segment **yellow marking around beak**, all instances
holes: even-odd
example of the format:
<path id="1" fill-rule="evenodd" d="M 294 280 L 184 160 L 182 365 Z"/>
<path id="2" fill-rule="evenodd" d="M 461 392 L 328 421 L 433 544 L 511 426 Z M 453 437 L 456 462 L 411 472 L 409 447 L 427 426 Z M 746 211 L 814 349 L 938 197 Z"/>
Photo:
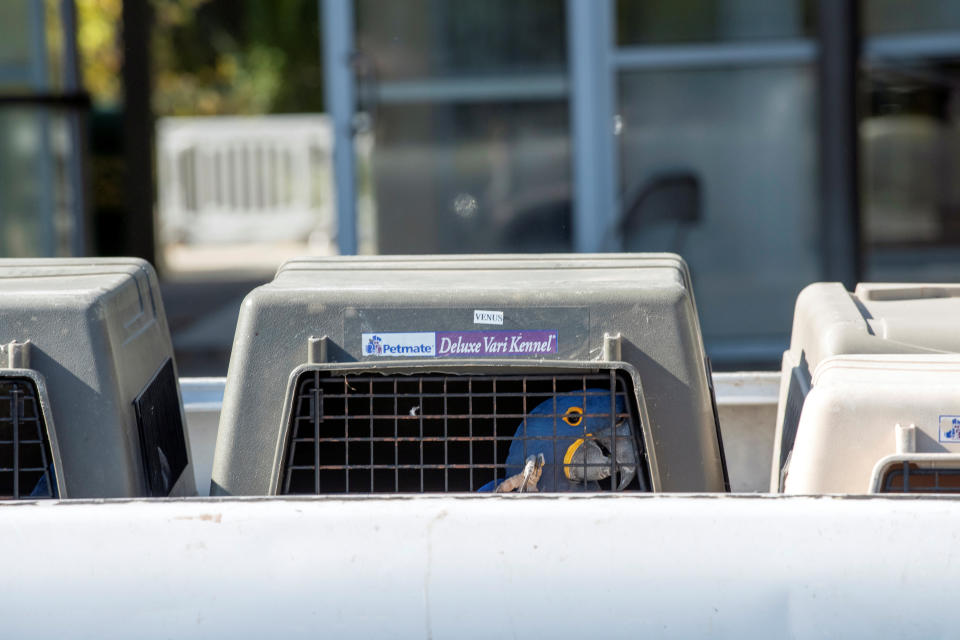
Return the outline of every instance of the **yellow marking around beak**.
<path id="1" fill-rule="evenodd" d="M 567 449 L 564 456 L 564 464 L 563 471 L 566 478 L 570 480 L 573 480 L 570 475 L 569 470 L 573 457 L 580 446 L 584 444 L 584 438 L 579 438 L 572 443 Z M 592 437 L 593 433 L 586 433 L 584 437 Z"/>

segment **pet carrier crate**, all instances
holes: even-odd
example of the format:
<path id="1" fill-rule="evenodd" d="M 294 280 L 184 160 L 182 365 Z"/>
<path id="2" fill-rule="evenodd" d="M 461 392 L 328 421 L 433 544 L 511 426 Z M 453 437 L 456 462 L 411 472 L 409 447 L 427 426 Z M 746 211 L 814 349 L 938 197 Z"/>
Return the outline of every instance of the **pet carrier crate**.
<path id="1" fill-rule="evenodd" d="M 24 499 L 43 497 L 78 498 L 186 495 L 196 493 L 169 333 L 154 271 L 148 263 L 135 259 L 0 259 L 0 320 L 2 347 L 0 377 L 0 498 Z"/>
<path id="2" fill-rule="evenodd" d="M 775 492 L 781 490 L 797 431 L 804 401 L 810 391 L 817 367 L 830 357 L 847 354 L 920 354 L 960 352 L 960 336 L 954 319 L 960 312 L 960 285 L 940 284 L 898 284 L 860 283 L 852 294 L 839 283 L 816 283 L 805 288 L 799 295 L 796 303 L 790 348 L 784 353 L 771 472 L 770 489 Z"/>
<path id="3" fill-rule="evenodd" d="M 243 303 L 229 367 L 213 468 L 212 495 L 327 494 L 365 492 L 573 491 L 578 490 L 724 491 L 725 472 L 711 384 L 686 264 L 677 255 L 587 255 L 311 258 L 288 261 L 270 283 L 253 291 Z"/>
<path id="4" fill-rule="evenodd" d="M 960 493 L 960 363 L 960 355 L 856 355 L 831 357 L 819 365 L 813 379 L 813 386 L 804 403 L 784 485 L 785 493 L 863 493 L 867 492 Z"/>

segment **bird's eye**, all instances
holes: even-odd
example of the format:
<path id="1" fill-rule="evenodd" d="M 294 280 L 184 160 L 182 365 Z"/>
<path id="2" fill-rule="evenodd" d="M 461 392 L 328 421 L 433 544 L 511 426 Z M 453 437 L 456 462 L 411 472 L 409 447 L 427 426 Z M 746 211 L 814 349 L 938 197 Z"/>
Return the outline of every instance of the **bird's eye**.
<path id="1" fill-rule="evenodd" d="M 581 422 L 583 417 L 582 416 L 583 412 L 581 408 L 577 407 L 570 407 L 565 413 L 562 419 L 570 426 L 578 426 Z"/>

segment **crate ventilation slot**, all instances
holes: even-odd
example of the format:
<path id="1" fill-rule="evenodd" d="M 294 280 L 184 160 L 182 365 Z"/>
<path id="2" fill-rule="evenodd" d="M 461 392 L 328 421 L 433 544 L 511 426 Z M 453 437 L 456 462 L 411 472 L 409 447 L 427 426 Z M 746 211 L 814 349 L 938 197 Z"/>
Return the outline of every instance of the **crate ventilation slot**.
<path id="1" fill-rule="evenodd" d="M 880 488 L 880 493 L 932 493 L 955 494 L 960 493 L 960 468 L 933 468 L 921 467 L 906 461 L 890 466 L 884 475 Z"/>
<path id="2" fill-rule="evenodd" d="M 34 382 L 26 378 L 0 378 L 0 499 L 32 499 L 57 497 L 57 487 L 47 430 L 40 407 L 38 391 Z"/>

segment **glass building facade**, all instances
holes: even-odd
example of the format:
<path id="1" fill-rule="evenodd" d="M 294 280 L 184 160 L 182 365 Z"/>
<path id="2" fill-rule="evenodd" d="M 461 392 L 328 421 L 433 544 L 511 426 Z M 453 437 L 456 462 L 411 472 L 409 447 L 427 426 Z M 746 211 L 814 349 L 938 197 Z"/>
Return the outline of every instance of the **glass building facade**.
<path id="1" fill-rule="evenodd" d="M 0 40 L 0 230 L 0 256 L 16 257 L 73 255 L 83 250 L 82 184 L 83 162 L 80 150 L 81 131 L 76 108 L 63 99 L 65 91 L 75 90 L 75 57 L 69 56 L 71 30 L 67 25 L 70 18 L 55 9 L 60 5 L 36 0 L 10 0 L 0 3 L 0 21 L 3 36 Z"/>
<path id="2" fill-rule="evenodd" d="M 707 348 L 721 367 L 774 364 L 787 343 L 795 296 L 809 282 L 840 278 L 829 265 L 847 259 L 862 280 L 955 280 L 960 274 L 960 138 L 956 133 L 956 75 L 960 58 L 960 2 L 917 1 L 905 12 L 902 3 L 879 0 L 861 2 L 857 23 L 846 25 L 858 47 L 855 132 L 859 155 L 851 175 L 859 177 L 859 206 L 853 221 L 861 241 L 840 258 L 826 239 L 836 226 L 823 204 L 823 125 L 821 67 L 820 3 L 809 0 L 770 3 L 762 0 L 618 0 L 610 3 L 598 46 L 604 51 L 595 73 L 609 75 L 612 139 L 612 211 L 576 212 L 578 138 L 572 106 L 583 88 L 577 81 L 570 53 L 583 26 L 570 10 L 576 0 L 483 1 L 401 0 L 389 3 L 355 1 L 355 55 L 354 64 L 361 126 L 374 137 L 371 168 L 379 253 L 427 253 L 582 250 L 582 235 L 591 233 L 597 250 L 675 251 L 691 265 Z"/>
<path id="3" fill-rule="evenodd" d="M 960 0 L 861 0 L 455 0 L 321 0 L 324 7 L 340 5 L 349 51 L 325 50 L 353 90 L 346 120 L 336 124 L 337 141 L 362 144 L 355 173 L 336 184 L 362 211 L 340 219 L 374 228 L 360 233 L 362 249 L 388 254 L 599 251 L 673 251 L 690 263 L 707 350 L 720 367 L 774 366 L 789 337 L 794 301 L 801 287 L 818 280 L 956 281 L 960 267 Z M 85 229 L 82 104 L 67 98 L 80 94 L 68 1 L 10 0 L 0 3 L 0 239 L 0 255 L 77 255 L 99 229 Z M 824 24 L 836 27 L 855 48 L 849 82 L 853 117 L 839 123 L 825 106 L 834 90 L 823 70 L 845 64 L 828 45 Z M 833 168 L 840 166 L 853 198 L 838 208 L 828 203 Z M 836 135 L 851 136 L 851 153 L 829 159 Z M 826 14 L 840 4 L 853 8 L 842 25 Z"/>

